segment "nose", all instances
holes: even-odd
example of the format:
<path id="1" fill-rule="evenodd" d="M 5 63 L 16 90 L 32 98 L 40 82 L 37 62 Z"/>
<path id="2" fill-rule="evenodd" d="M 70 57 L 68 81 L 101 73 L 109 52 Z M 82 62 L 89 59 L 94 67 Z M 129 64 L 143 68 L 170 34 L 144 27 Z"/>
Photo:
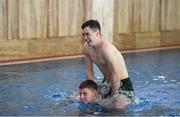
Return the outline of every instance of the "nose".
<path id="1" fill-rule="evenodd" d="M 87 36 L 85 34 L 83 37 L 86 42 L 87 40 Z"/>
<path id="2" fill-rule="evenodd" d="M 84 100 L 84 96 L 82 95 L 80 95 L 80 100 L 83 101 Z"/>

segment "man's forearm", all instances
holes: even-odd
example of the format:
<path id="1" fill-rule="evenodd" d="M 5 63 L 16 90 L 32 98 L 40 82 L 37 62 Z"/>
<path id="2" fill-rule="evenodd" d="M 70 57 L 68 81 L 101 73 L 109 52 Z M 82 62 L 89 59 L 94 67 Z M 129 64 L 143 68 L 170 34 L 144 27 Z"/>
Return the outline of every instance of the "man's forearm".
<path id="1" fill-rule="evenodd" d="M 120 85 L 120 81 L 119 80 L 118 81 L 116 77 L 112 77 L 112 87 L 111 96 L 115 95 L 113 94 L 118 94 L 119 92 Z"/>
<path id="2" fill-rule="evenodd" d="M 94 75 L 93 72 L 87 71 L 86 74 L 87 79 L 89 80 L 93 80 Z"/>

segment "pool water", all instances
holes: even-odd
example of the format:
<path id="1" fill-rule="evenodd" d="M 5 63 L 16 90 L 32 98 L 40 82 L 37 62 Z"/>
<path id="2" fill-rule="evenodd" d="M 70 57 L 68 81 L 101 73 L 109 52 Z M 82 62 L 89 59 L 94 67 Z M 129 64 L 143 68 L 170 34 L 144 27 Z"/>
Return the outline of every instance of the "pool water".
<path id="1" fill-rule="evenodd" d="M 83 59 L 76 59 L 58 60 L 45 62 L 31 63 L 15 65 L 1 66 L 0 69 L 0 116 L 6 116 L 4 115 L 13 116 L 58 116 L 58 115 L 65 116 L 72 116 L 87 115 L 94 116 L 98 115 L 105 116 L 116 116 L 120 115 L 133 116 L 180 116 L 180 91 L 179 93 L 180 85 L 180 49 L 173 49 L 169 50 L 166 50 L 136 53 L 123 54 L 126 62 L 130 77 L 134 85 L 135 94 L 139 100 L 138 104 L 130 105 L 126 112 L 120 112 L 115 110 L 111 108 L 106 108 L 100 105 L 94 104 L 84 104 L 79 102 L 75 100 L 69 99 L 70 95 L 78 91 L 78 87 L 81 81 L 85 80 L 85 67 Z M 94 64 L 95 80 L 102 80 L 102 75 L 96 66 Z"/>

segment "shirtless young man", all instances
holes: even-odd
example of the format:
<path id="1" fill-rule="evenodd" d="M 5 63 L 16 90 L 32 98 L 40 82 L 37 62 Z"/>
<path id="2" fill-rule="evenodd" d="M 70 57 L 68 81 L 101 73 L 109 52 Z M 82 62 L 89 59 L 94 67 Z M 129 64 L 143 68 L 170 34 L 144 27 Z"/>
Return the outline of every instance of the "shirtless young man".
<path id="1" fill-rule="evenodd" d="M 92 80 L 94 76 L 93 71 L 93 63 L 95 63 L 98 67 L 102 73 L 104 77 L 103 83 L 99 85 L 99 93 L 101 93 L 102 97 L 102 98 L 113 97 L 118 97 L 114 100 L 116 100 L 117 109 L 121 102 L 122 102 L 123 96 L 126 97 L 126 102 L 131 104 L 134 100 L 134 93 L 132 83 L 128 75 L 128 74 L 124 59 L 122 55 L 115 46 L 101 38 L 101 28 L 99 22 L 96 20 L 89 20 L 85 22 L 81 25 L 82 30 L 82 34 L 84 42 L 83 48 L 83 52 L 85 56 L 86 71 L 87 79 Z"/>

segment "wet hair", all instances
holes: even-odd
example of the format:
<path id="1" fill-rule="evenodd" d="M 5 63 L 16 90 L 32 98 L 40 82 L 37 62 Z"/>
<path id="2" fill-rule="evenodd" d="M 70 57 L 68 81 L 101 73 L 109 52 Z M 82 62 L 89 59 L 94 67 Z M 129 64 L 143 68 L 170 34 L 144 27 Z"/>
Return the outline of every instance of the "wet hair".
<path id="1" fill-rule="evenodd" d="M 97 86 L 96 82 L 95 82 L 92 80 L 86 80 L 80 83 L 82 84 L 79 85 L 79 89 L 88 88 L 92 90 L 98 91 L 96 90 L 98 90 L 98 86 Z"/>
<path id="2" fill-rule="evenodd" d="M 99 30 L 101 34 L 101 28 L 99 22 L 96 20 L 90 19 L 92 20 L 88 20 L 82 24 L 81 29 L 85 29 L 84 28 L 89 26 L 93 31 L 95 31 Z"/>

